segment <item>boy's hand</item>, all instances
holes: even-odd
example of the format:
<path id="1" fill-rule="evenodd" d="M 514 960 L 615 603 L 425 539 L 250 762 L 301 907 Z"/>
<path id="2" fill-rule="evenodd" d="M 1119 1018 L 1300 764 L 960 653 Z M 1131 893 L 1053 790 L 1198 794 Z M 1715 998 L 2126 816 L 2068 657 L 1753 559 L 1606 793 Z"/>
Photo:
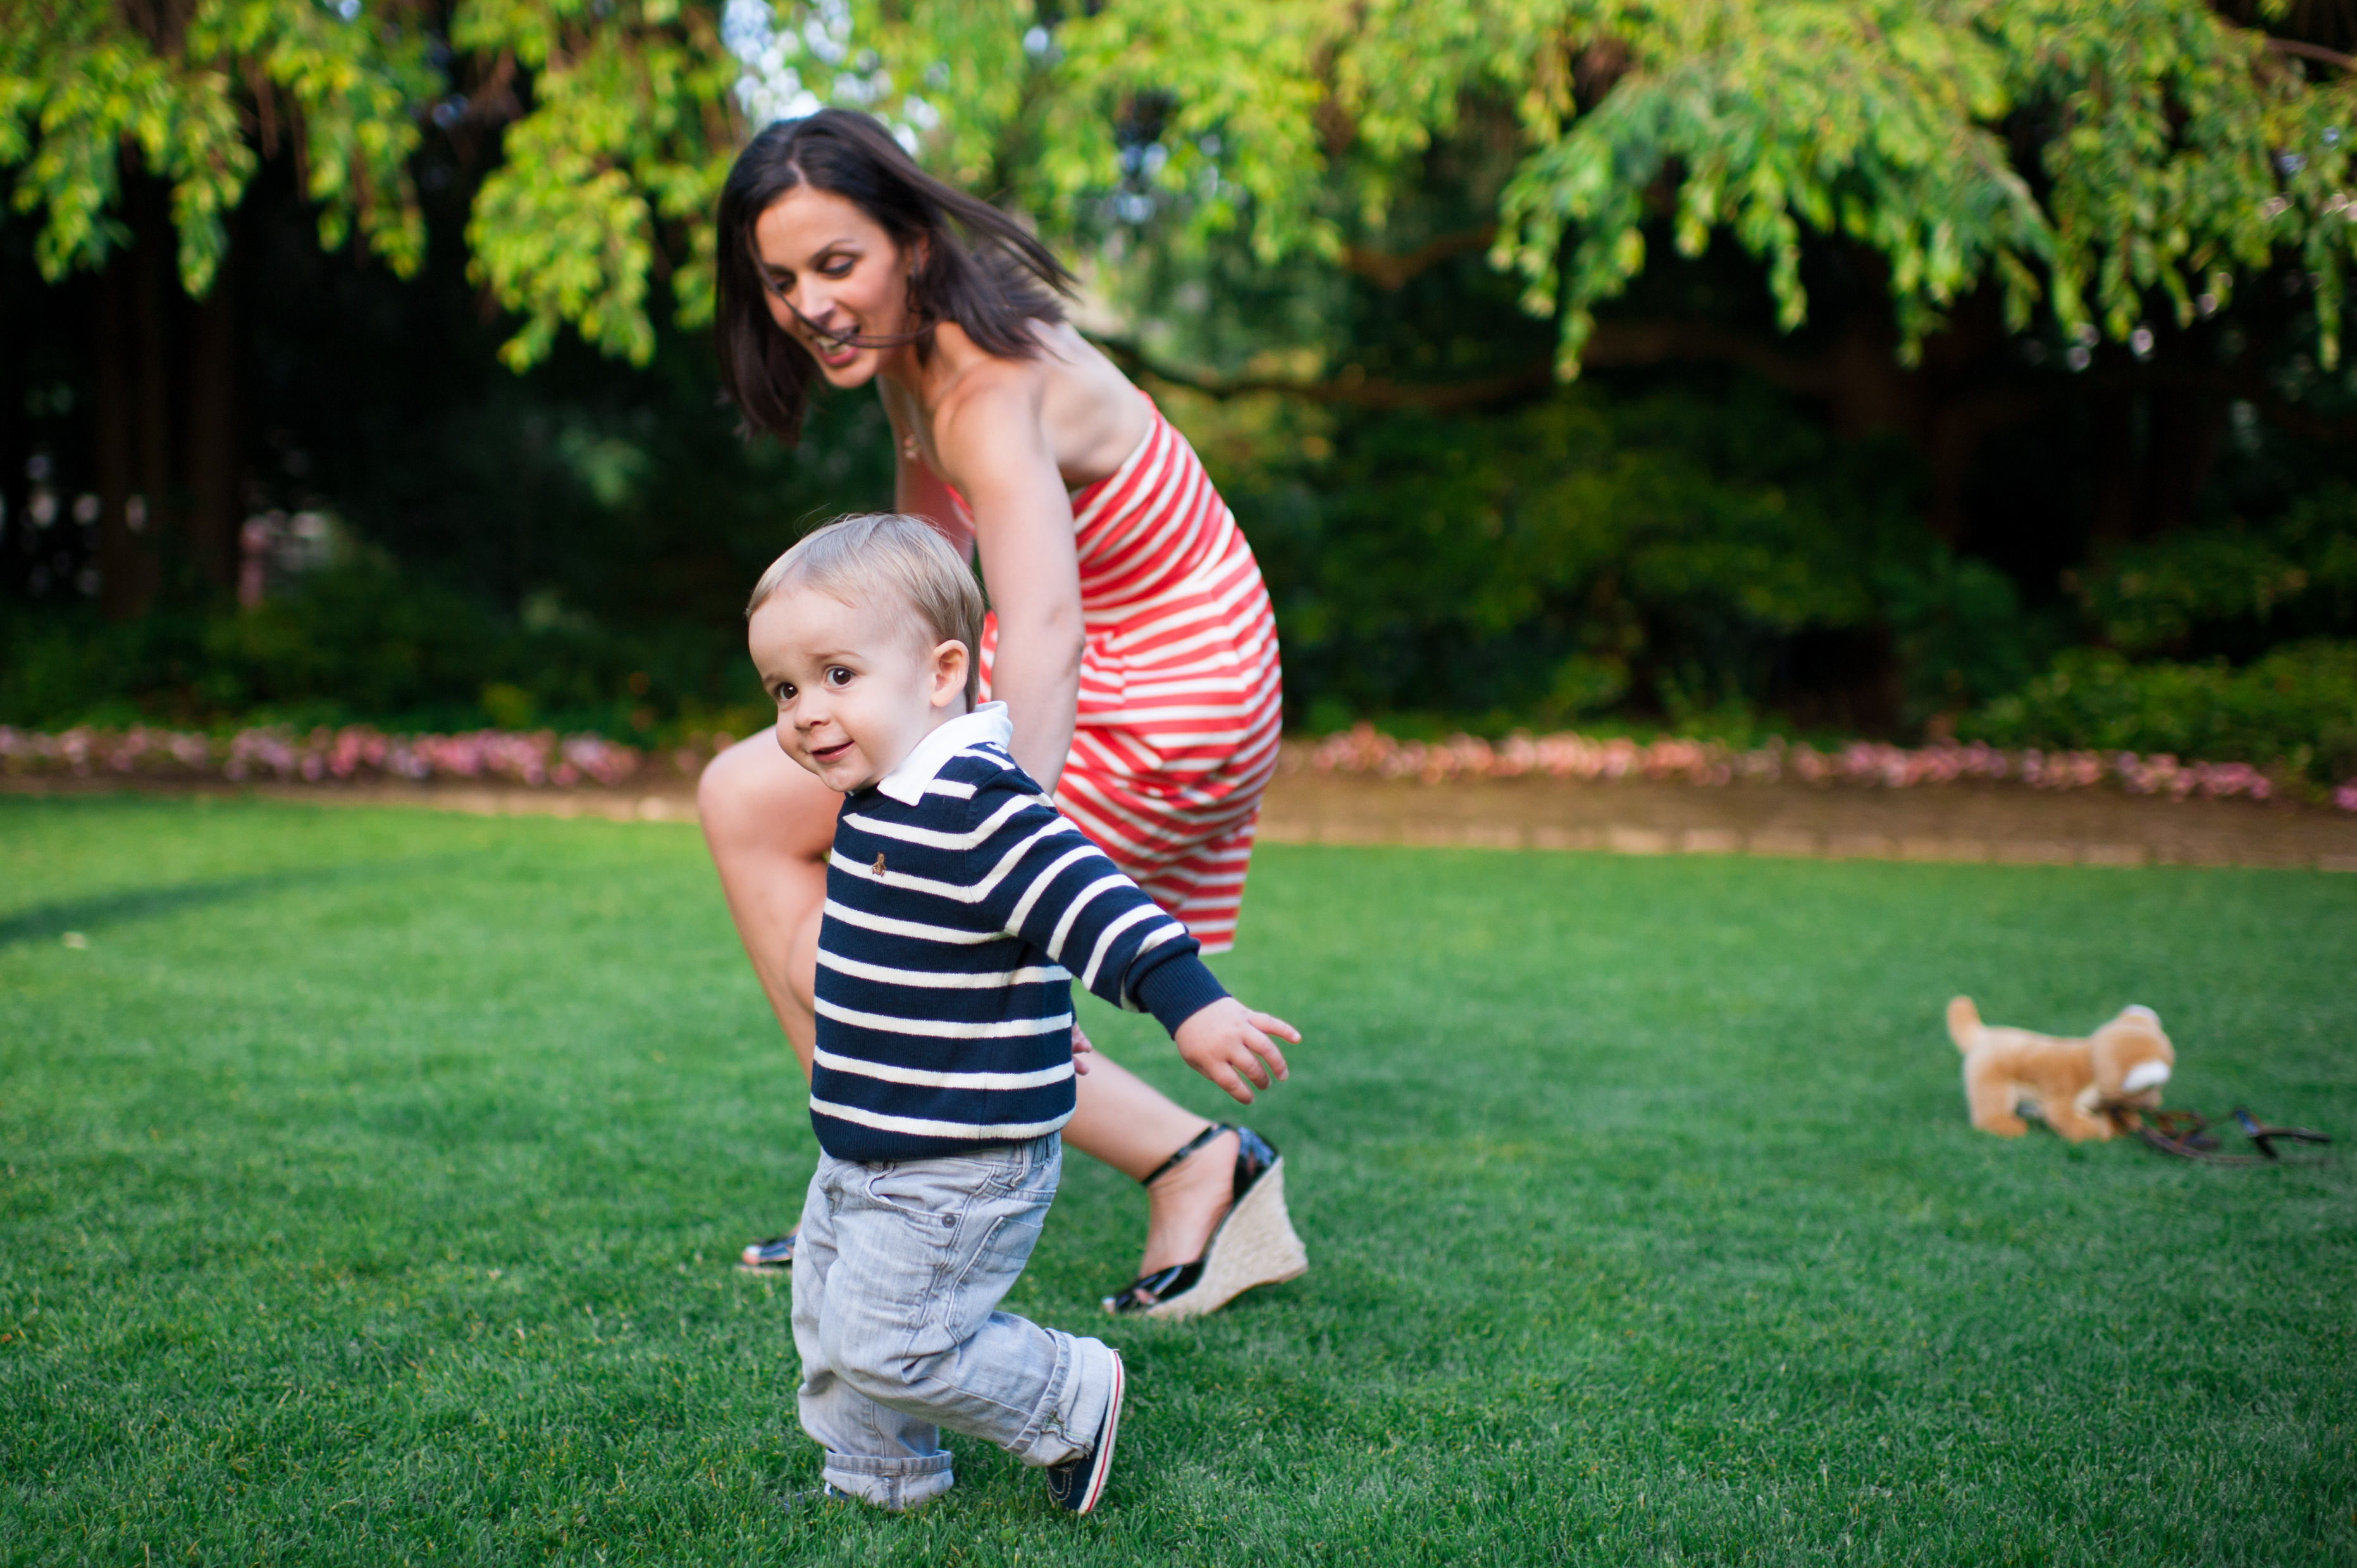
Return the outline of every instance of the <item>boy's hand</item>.
<path id="1" fill-rule="evenodd" d="M 1075 1074 L 1083 1076 L 1090 1070 L 1090 1063 L 1086 1058 L 1088 1054 L 1093 1052 L 1093 1047 L 1079 1026 L 1075 1023 L 1071 1031 L 1071 1047 L 1073 1055 L 1073 1067 Z"/>
<path id="2" fill-rule="evenodd" d="M 1182 1059 L 1240 1102 L 1250 1105 L 1254 1098 L 1244 1079 L 1265 1090 L 1271 1085 L 1271 1072 L 1280 1080 L 1290 1076 L 1282 1051 L 1271 1037 L 1272 1034 L 1297 1045 L 1302 1036 L 1291 1025 L 1272 1015 L 1249 1010 L 1232 997 L 1226 997 L 1197 1011 L 1181 1024 L 1174 1037 Z"/>

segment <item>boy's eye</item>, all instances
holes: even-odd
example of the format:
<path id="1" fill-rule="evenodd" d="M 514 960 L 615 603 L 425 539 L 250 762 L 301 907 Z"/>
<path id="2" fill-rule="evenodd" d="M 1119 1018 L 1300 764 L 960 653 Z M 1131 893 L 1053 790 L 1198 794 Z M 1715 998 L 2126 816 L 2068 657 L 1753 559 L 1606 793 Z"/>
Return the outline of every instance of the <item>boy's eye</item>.
<path id="1" fill-rule="evenodd" d="M 835 666 L 829 668 L 824 674 L 829 686 L 838 688 L 847 685 L 854 677 L 854 672 L 845 667 Z"/>
<path id="2" fill-rule="evenodd" d="M 781 705 L 791 701 L 796 693 L 796 688 L 790 682 L 781 682 L 775 689 L 775 698 Z"/>

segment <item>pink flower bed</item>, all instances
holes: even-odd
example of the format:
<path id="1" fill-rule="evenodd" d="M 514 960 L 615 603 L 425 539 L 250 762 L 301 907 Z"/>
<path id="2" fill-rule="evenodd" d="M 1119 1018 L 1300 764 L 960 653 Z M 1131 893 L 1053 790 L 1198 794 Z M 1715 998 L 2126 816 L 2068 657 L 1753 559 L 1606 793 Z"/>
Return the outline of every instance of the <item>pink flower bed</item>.
<path id="1" fill-rule="evenodd" d="M 1536 736 L 1518 732 L 1497 743 L 1461 734 L 1436 743 L 1397 740 L 1362 724 L 1350 731 L 1286 746 L 1285 770 L 1416 779 L 1432 785 L 1463 779 L 1541 777 L 1592 783 L 1637 780 L 1712 786 L 1792 781 L 1824 787 L 1910 788 L 1962 781 L 2009 781 L 2049 790 L 2111 786 L 2129 794 L 2267 800 L 2278 792 L 2276 782 L 2250 764 L 2195 762 L 2125 752 L 2000 750 L 1977 743 L 1907 747 L 1859 740 L 1829 751 L 1778 739 L 1748 750 L 1712 741 L 1663 737 L 1648 743 L 1562 733 Z M 491 780 L 538 788 L 615 787 L 642 777 L 651 760 L 639 750 L 594 735 L 484 730 L 449 735 L 390 735 L 365 725 L 297 733 L 282 727 L 247 728 L 227 737 L 145 727 L 107 732 L 84 726 L 51 734 L 0 726 L 0 773 L 247 781 Z M 716 734 L 675 749 L 669 759 L 681 778 L 692 778 L 731 737 Z M 2337 809 L 2357 812 L 2357 778 L 2330 794 Z"/>
<path id="2" fill-rule="evenodd" d="M 1792 780 L 1812 785 L 1899 789 L 1966 781 L 2011 781 L 2047 790 L 2110 786 L 2130 794 L 2266 800 L 2278 789 L 2266 774 L 2246 763 L 2183 762 L 2172 756 L 2083 751 L 1997 750 L 1984 744 L 1942 744 L 1912 748 L 1859 740 L 1828 751 L 1776 738 L 1757 748 L 1738 749 L 1713 741 L 1664 737 L 1648 743 L 1563 733 L 1536 736 L 1518 732 L 1497 743 L 1461 734 L 1435 743 L 1399 740 L 1364 725 L 1287 748 L 1287 769 L 1415 779 L 1431 785 L 1463 779 L 1541 777 L 1596 783 L 1637 780 L 1714 786 Z M 2336 789 L 2331 799 L 2339 809 L 2357 811 L 2357 779 Z"/>
<path id="3" fill-rule="evenodd" d="M 0 726 L 0 773 L 86 777 L 217 778 L 231 781 L 495 780 L 533 787 L 619 786 L 639 774 L 645 760 L 639 750 L 590 734 L 560 736 L 552 731 L 515 732 L 487 730 L 451 735 L 389 735 L 371 727 L 316 728 L 304 736 L 282 727 L 246 728 L 226 738 L 140 726 L 119 732 L 79 727 L 52 735 Z M 674 761 L 691 777 L 705 754 L 683 747 Z"/>

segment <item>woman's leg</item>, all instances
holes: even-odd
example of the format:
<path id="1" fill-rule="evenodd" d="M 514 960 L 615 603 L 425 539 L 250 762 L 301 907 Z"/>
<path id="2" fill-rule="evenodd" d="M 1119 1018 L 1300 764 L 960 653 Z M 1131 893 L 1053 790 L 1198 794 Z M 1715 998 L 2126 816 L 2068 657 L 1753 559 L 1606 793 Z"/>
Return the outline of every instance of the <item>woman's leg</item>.
<path id="1" fill-rule="evenodd" d="M 699 819 L 737 930 L 806 1079 L 810 1072 L 815 1036 L 813 1001 L 818 931 L 824 899 L 826 865 L 841 798 L 786 756 L 777 745 L 774 730 L 766 730 L 723 751 L 705 770 L 698 787 Z"/>
<path id="2" fill-rule="evenodd" d="M 814 1044 L 813 984 L 826 868 L 840 799 L 783 754 L 767 730 L 724 751 L 705 771 L 698 790 L 699 815 L 730 913 L 760 983 L 807 1079 Z M 1210 1123 L 1100 1055 L 1079 1080 L 1075 1116 L 1064 1131 L 1065 1143 L 1141 1181 Z M 1199 1257 L 1230 1202 L 1236 1141 L 1232 1133 L 1214 1140 L 1148 1188 L 1150 1211 L 1141 1274 Z"/>
<path id="3" fill-rule="evenodd" d="M 1092 1055 L 1088 1072 L 1080 1080 L 1075 1115 L 1064 1130 L 1064 1142 L 1141 1181 L 1210 1125 L 1209 1120 L 1182 1109 L 1146 1082 L 1101 1055 Z M 1238 1137 L 1230 1132 L 1204 1146 L 1148 1187 L 1149 1214 L 1141 1275 L 1199 1258 L 1231 1202 Z"/>

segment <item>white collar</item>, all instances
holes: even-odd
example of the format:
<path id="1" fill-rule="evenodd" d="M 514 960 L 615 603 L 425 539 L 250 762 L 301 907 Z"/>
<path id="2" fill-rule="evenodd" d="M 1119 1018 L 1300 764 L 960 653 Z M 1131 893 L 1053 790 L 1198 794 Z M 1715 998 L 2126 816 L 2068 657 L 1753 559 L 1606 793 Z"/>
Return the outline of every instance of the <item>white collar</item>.
<path id="1" fill-rule="evenodd" d="M 994 743 L 1005 747 L 1011 742 L 1012 729 L 1005 702 L 992 701 L 946 722 L 926 735 L 914 748 L 874 787 L 883 793 L 910 807 L 920 804 L 926 788 L 952 757 L 971 746 Z"/>

